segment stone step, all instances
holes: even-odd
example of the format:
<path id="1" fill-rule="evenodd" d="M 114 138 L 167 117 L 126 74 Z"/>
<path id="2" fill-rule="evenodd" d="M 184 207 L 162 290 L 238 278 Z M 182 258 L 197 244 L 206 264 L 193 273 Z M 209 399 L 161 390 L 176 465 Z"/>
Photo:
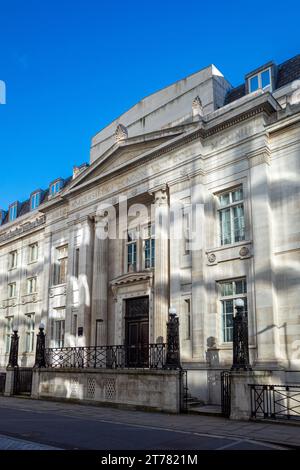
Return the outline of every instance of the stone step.
<path id="1" fill-rule="evenodd" d="M 193 399 L 188 399 L 187 401 L 187 405 L 188 407 L 197 406 L 202 406 L 205 404 L 202 401 L 195 398 Z"/>
<path id="2" fill-rule="evenodd" d="M 209 416 L 218 416 L 218 417 L 222 416 L 221 406 L 215 405 L 204 405 L 202 404 L 198 405 L 188 406 L 188 413 Z"/>

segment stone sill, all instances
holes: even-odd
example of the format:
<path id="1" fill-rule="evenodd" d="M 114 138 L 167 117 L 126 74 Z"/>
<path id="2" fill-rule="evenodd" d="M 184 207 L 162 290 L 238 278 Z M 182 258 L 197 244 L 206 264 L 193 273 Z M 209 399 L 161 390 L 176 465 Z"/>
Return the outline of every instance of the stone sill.
<path id="1" fill-rule="evenodd" d="M 230 249 L 246 245 L 248 245 L 252 244 L 252 241 L 250 240 L 245 240 L 233 244 L 229 244 L 220 246 L 214 248 L 210 248 L 206 250 L 206 253 L 209 254 L 213 252 L 216 252 Z"/>

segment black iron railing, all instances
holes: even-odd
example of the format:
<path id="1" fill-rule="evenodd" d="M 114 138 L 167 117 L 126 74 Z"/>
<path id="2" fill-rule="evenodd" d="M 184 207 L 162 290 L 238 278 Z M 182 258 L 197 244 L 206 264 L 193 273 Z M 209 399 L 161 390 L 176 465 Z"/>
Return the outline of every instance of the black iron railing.
<path id="1" fill-rule="evenodd" d="M 74 347 L 54 348 L 45 349 L 46 367 L 61 368 L 94 368 L 98 369 L 103 368 L 113 369 L 122 368 L 140 368 L 161 369 L 165 367 L 166 359 L 166 347 L 165 343 L 158 343 L 156 344 L 151 344 L 139 347 L 129 347 L 123 345 L 109 346 Z"/>
<path id="2" fill-rule="evenodd" d="M 222 414 L 223 416 L 228 418 L 230 417 L 231 409 L 231 375 L 230 371 L 226 370 L 225 370 L 221 372 L 220 381 L 221 379 L 221 408 Z"/>
<path id="3" fill-rule="evenodd" d="M 300 385 L 260 385 L 250 385 L 251 395 L 251 414 L 252 418 L 300 420 Z"/>

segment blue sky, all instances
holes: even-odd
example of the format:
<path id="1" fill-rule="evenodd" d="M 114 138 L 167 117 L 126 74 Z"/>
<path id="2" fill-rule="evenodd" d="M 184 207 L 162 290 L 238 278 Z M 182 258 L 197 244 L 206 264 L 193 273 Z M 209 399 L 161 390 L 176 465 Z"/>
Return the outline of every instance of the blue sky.
<path id="1" fill-rule="evenodd" d="M 0 153 L 1 165 L 0 208 L 6 209 L 9 203 L 27 198 L 34 189 L 47 187 L 50 181 L 59 176 L 66 177 L 71 174 L 73 165 L 89 160 L 90 139 L 99 130 L 143 97 L 212 63 L 216 65 L 233 85 L 241 84 L 245 73 L 273 58 L 278 64 L 300 52 L 299 26 L 300 2 L 289 0 L 284 2 L 268 1 L 263 2 L 179 0 L 130 0 L 125 1 L 79 0 L 0 0 L 0 80 L 5 81 L 7 89 L 7 104 L 0 106 Z"/>

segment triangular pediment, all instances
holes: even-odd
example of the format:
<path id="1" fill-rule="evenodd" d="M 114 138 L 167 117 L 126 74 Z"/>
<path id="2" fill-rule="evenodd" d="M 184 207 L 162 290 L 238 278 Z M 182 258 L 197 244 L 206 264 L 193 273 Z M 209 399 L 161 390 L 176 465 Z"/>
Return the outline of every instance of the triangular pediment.
<path id="1" fill-rule="evenodd" d="M 120 170 L 131 162 L 136 163 L 140 157 L 142 157 L 162 147 L 175 138 L 180 136 L 181 132 L 169 133 L 165 135 L 156 136 L 152 138 L 148 136 L 142 136 L 139 138 L 129 139 L 123 142 L 116 144 L 91 165 L 81 174 L 73 180 L 71 184 L 67 187 L 66 193 L 72 190 L 88 184 L 96 179 L 109 173 L 115 171 Z"/>
<path id="2" fill-rule="evenodd" d="M 119 167 L 129 162 L 139 156 L 150 150 L 154 149 L 163 143 L 170 139 L 170 137 L 163 137 L 163 138 L 146 141 L 137 143 L 123 144 L 116 149 L 108 158 L 104 159 L 98 167 L 93 173 L 93 177 L 103 172 L 109 171 Z"/>

